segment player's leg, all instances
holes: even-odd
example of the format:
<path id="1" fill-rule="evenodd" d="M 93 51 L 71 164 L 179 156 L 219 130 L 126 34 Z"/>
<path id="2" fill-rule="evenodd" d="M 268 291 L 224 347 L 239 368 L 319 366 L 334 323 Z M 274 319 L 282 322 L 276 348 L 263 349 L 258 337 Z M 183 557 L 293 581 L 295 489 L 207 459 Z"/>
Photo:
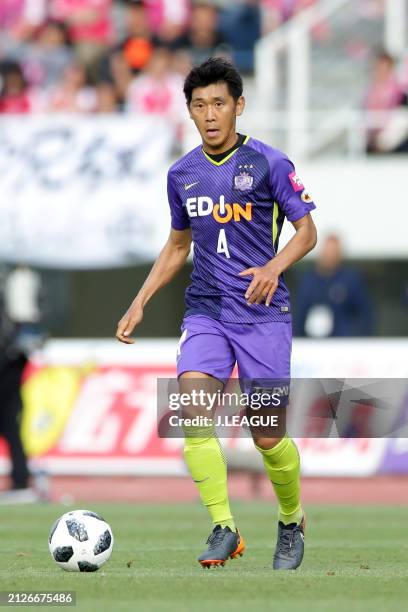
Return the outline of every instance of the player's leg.
<path id="1" fill-rule="evenodd" d="M 6 363 L 0 372 L 1 381 L 0 390 L 0 396 L 2 399 L 0 425 L 0 430 L 3 435 L 9 444 L 11 463 L 12 467 L 11 474 L 12 488 L 16 490 L 23 490 L 28 488 L 29 484 L 29 474 L 26 456 L 23 447 L 20 432 L 20 421 L 23 408 L 20 388 L 22 373 L 26 363 L 25 357 L 19 357 L 14 360 Z"/>
<path id="2" fill-rule="evenodd" d="M 305 520 L 300 498 L 300 460 L 298 450 L 293 440 L 286 436 L 280 439 L 276 439 L 269 437 L 255 437 L 254 442 L 257 449 L 261 453 L 266 471 L 272 484 L 279 503 L 278 520 L 278 531 L 277 542 L 273 562 L 274 569 L 296 569 L 302 561 L 304 552 L 304 538 Z"/>
<path id="3" fill-rule="evenodd" d="M 278 518 L 278 541 L 274 558 L 274 569 L 295 569 L 302 562 L 303 554 L 304 516 L 300 496 L 300 460 L 298 450 L 293 440 L 283 433 L 274 434 L 272 426 L 261 430 L 251 430 L 257 450 L 261 453 L 266 471 L 274 489 L 279 503 Z M 251 381 L 258 381 L 260 389 L 271 389 L 276 385 L 283 387 L 290 381 L 291 323 L 273 322 L 245 326 L 234 332 L 233 343 L 238 364 L 240 380 L 244 380 L 245 391 L 249 392 L 251 388 Z M 268 409 L 263 409 L 262 414 L 268 413 Z"/>
<path id="4" fill-rule="evenodd" d="M 196 485 L 203 503 L 207 508 L 214 525 L 228 526 L 231 530 L 235 530 L 235 524 L 230 508 L 227 489 L 227 468 L 225 458 L 213 424 L 209 424 L 201 426 L 183 426 L 185 436 L 184 455 L 187 466 Z M 198 395 L 202 390 L 205 394 L 216 394 L 222 390 L 223 386 L 222 382 L 204 373 L 197 371 L 186 371 L 179 378 L 179 390 L 185 397 L 195 391 Z M 196 406 L 184 406 L 183 417 L 191 419 L 197 416 L 214 419 L 214 410 L 208 411 L 206 405 Z"/>
<path id="5" fill-rule="evenodd" d="M 303 517 L 303 512 L 300 500 L 300 459 L 297 447 L 291 438 L 284 436 L 283 438 L 261 437 L 254 437 L 255 446 L 262 456 L 266 472 L 272 484 L 279 502 L 278 520 L 286 525 L 292 523 L 300 524 Z"/>
<path id="6" fill-rule="evenodd" d="M 213 424 L 209 424 L 183 427 L 185 436 L 184 455 L 186 463 L 199 492 L 203 504 L 207 507 L 214 526 L 213 531 L 208 540 L 208 548 L 198 559 L 204 567 L 223 564 L 227 558 L 242 554 L 244 547 L 243 541 L 236 529 L 229 502 L 227 484 L 227 468 L 225 458 Z M 235 358 L 228 343 L 220 330 L 219 324 L 207 317 L 193 316 L 185 319 L 182 328 L 182 339 L 179 345 L 177 367 L 179 378 L 179 392 L 191 396 L 196 391 L 196 397 L 200 397 L 200 391 L 215 398 L 223 389 L 224 381 L 228 380 L 234 365 Z M 214 409 L 208 410 L 208 402 L 204 404 L 185 406 L 183 410 L 183 417 L 188 418 L 197 416 L 214 417 Z"/>

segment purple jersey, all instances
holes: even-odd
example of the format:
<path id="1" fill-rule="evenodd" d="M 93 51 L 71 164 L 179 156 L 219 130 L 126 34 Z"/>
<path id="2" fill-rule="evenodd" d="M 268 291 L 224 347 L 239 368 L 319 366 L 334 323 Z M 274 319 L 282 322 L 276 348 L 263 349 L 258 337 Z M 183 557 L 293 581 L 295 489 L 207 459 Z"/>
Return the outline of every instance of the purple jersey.
<path id="1" fill-rule="evenodd" d="M 296 221 L 316 208 L 299 178 L 292 163 L 283 153 L 257 140 L 247 137 L 242 145 L 224 158 L 221 162 L 214 162 L 199 146 L 184 156 L 171 167 L 168 174 L 168 196 L 171 213 L 171 224 L 174 229 L 181 230 L 191 227 L 194 248 L 193 271 L 190 284 L 185 293 L 186 314 L 204 314 L 218 320 L 234 323 L 254 323 L 266 321 L 291 321 L 289 293 L 282 275 L 269 308 L 264 303 L 248 305 L 245 299 L 245 292 L 252 279 L 251 275 L 240 277 L 238 273 L 249 267 L 263 266 L 276 255 L 281 231 L 285 216 L 290 221 Z"/>

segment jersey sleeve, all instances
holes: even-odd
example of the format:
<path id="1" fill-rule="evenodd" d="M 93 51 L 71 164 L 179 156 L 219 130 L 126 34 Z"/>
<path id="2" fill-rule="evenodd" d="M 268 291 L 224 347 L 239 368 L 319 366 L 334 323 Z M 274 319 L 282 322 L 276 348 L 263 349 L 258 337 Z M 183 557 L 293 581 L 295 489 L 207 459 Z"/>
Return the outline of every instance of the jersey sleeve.
<path id="1" fill-rule="evenodd" d="M 313 201 L 296 172 L 294 165 L 289 159 L 282 157 L 270 163 L 270 187 L 275 201 L 276 201 L 288 220 L 292 222 L 296 221 L 306 215 L 316 207 Z"/>
<path id="2" fill-rule="evenodd" d="M 170 170 L 167 177 L 167 191 L 171 217 L 171 227 L 179 231 L 186 229 L 190 226 L 189 218 L 185 209 L 182 205 L 182 202 L 174 183 L 174 178 Z"/>

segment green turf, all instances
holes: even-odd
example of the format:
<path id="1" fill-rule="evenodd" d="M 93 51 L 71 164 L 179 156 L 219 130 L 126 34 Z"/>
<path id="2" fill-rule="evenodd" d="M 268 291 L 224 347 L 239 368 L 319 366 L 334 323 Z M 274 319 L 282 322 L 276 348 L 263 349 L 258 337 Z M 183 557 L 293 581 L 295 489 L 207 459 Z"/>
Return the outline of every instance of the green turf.
<path id="1" fill-rule="evenodd" d="M 403 608 L 408 598 L 408 558 L 407 515 L 405 508 L 352 507 L 308 507 L 307 547 L 303 565 L 297 572 L 272 572 L 271 562 L 276 530 L 274 506 L 264 503 L 234 503 L 235 516 L 247 542 L 245 557 L 228 562 L 224 568 L 202 570 L 195 558 L 202 551 L 209 529 L 205 512 L 199 505 L 155 505 L 85 504 L 104 516 L 112 526 L 116 541 L 111 560 L 95 574 L 66 573 L 54 564 L 48 551 L 47 537 L 51 522 L 69 508 L 50 505 L 0 508 L 0 590 L 76 590 L 77 604 L 75 610 L 114 612 L 140 610 L 144 612 L 190 611 L 194 612 L 230 610 L 246 612 L 272 610 L 281 612 L 330 611 L 393 611 Z M 44 610 L 48 608 L 38 607 L 27 610 Z"/>

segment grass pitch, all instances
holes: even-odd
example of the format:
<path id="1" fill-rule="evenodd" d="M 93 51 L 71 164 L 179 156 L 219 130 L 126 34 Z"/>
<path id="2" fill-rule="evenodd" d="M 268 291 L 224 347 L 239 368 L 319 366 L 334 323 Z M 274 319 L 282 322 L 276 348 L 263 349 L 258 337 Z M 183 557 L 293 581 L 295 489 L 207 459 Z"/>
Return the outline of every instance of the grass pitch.
<path id="1" fill-rule="evenodd" d="M 48 551 L 47 537 L 52 521 L 71 508 L 52 505 L 0 507 L 0 590 L 74 590 L 77 594 L 77 606 L 73 609 L 86 612 L 103 611 L 182 612 L 254 611 L 277 610 L 281 612 L 359 611 L 392 612 L 405 607 L 408 597 L 408 526 L 406 509 L 394 507 L 308 507 L 305 557 L 301 568 L 295 572 L 272 572 L 271 562 L 276 536 L 276 507 L 266 503 L 235 503 L 233 505 L 236 520 L 246 540 L 247 548 L 244 557 L 227 562 L 224 568 L 202 569 L 195 559 L 204 548 L 210 527 L 206 513 L 199 504 L 168 505 L 75 504 L 75 508 L 85 507 L 100 513 L 111 525 L 115 538 L 115 547 L 110 561 L 96 573 L 66 573 L 54 563 Z M 27 609 L 49 609 L 42 606 Z"/>

